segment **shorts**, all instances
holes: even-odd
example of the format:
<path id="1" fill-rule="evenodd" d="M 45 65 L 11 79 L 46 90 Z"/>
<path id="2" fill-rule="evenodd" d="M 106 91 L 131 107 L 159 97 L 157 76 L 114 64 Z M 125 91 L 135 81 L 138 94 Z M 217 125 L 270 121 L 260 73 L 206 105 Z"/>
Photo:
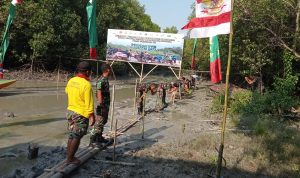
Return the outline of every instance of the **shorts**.
<path id="1" fill-rule="evenodd" d="M 89 123 L 89 119 L 82 116 L 72 111 L 68 111 L 66 116 L 68 121 L 68 127 L 69 135 L 69 139 L 80 139 L 85 135 L 87 134 L 87 131 Z"/>

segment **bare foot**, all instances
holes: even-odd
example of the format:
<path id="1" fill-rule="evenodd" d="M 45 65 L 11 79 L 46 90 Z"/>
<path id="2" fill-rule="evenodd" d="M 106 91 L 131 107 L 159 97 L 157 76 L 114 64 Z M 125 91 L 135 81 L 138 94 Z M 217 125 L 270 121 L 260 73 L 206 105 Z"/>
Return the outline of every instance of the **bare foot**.
<path id="1" fill-rule="evenodd" d="M 75 157 L 71 160 L 67 160 L 66 162 L 67 166 L 69 164 L 73 164 L 80 165 L 81 163 L 81 161 L 77 158 Z"/>

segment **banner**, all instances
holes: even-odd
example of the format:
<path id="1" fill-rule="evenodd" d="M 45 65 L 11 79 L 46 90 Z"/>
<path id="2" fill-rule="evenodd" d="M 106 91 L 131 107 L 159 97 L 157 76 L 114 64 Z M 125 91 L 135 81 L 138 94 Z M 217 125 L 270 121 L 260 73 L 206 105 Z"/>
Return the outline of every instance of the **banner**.
<path id="1" fill-rule="evenodd" d="M 164 33 L 148 32 L 138 31 L 124 30 L 108 29 L 107 46 L 106 60 L 139 63 L 157 65 L 173 67 L 181 67 L 183 51 L 183 44 L 184 42 L 183 35 L 177 34 Z"/>
<path id="2" fill-rule="evenodd" d="M 222 34 L 229 34 L 230 32 L 231 4 L 231 0 L 196 0 L 196 2 L 195 7 L 196 17 L 192 19 L 184 26 L 180 32 L 180 33 L 185 34 L 185 38 L 202 38 L 211 37 Z"/>

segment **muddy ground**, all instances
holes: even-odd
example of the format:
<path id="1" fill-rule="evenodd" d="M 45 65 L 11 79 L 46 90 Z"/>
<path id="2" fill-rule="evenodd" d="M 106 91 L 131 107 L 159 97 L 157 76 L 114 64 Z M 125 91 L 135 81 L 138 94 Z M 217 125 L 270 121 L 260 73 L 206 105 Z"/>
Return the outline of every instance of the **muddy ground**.
<path id="1" fill-rule="evenodd" d="M 184 177 L 209 177 L 214 174 L 217 155 L 216 147 L 218 147 L 220 140 L 220 115 L 210 114 L 210 107 L 212 100 L 212 93 L 208 90 L 209 83 L 201 82 L 191 96 L 185 97 L 181 100 L 177 100 L 174 105 L 170 105 L 161 112 L 148 112 L 145 119 L 145 136 L 142 140 L 141 123 L 137 124 L 123 135 L 118 138 L 117 153 L 117 161 L 135 163 L 135 167 L 105 164 L 97 162 L 97 160 L 112 160 L 112 148 L 110 147 L 96 155 L 77 170 L 70 176 L 75 178 L 98 177 Z M 52 82 L 28 81 L 19 81 L 12 86 L 0 91 L 0 177 L 36 177 L 41 174 L 45 168 L 50 168 L 65 158 L 65 148 L 67 139 L 65 113 L 67 103 L 64 91 L 65 82 L 58 83 Z M 284 172 L 270 171 L 268 167 L 260 165 L 259 159 L 249 159 L 253 157 L 249 145 L 257 145 L 245 132 L 237 130 L 233 127 L 229 118 L 224 155 L 226 166 L 223 171 L 223 177 L 286 177 Z M 119 126 L 136 117 L 133 115 L 134 80 L 111 81 L 111 83 L 116 85 L 116 98 L 114 118 L 118 119 Z M 39 145 L 39 157 L 34 160 L 27 160 L 27 149 L 29 142 Z M 156 104 L 156 97 L 149 94 L 147 98 L 146 110 L 154 109 Z M 89 140 L 88 135 L 83 138 L 80 149 L 87 147 Z M 150 78 L 156 81 L 163 80 L 160 78 Z M 105 130 L 108 131 L 110 123 L 108 123 Z"/>

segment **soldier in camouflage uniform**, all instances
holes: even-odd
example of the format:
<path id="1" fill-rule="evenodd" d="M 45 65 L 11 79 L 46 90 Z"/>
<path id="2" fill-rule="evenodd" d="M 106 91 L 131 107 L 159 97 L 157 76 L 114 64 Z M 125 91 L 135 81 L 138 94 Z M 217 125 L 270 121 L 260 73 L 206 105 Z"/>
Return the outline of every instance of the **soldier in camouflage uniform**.
<path id="1" fill-rule="evenodd" d="M 137 97 L 138 99 L 137 103 L 139 104 L 137 106 L 138 112 L 139 113 L 137 114 L 142 115 L 143 110 L 144 106 L 143 102 L 144 100 L 144 98 L 148 91 L 152 92 L 151 93 L 151 95 L 153 95 L 157 93 L 158 85 L 153 83 L 149 84 L 140 84 L 137 89 L 138 93 Z"/>
<path id="2" fill-rule="evenodd" d="M 97 115 L 95 124 L 91 131 L 91 135 L 90 140 L 91 144 L 97 144 L 95 145 L 102 144 L 106 144 L 110 141 L 105 139 L 102 135 L 104 127 L 108 120 L 108 116 L 110 105 L 110 97 L 109 84 L 108 77 L 110 74 L 111 70 L 110 65 L 106 64 L 102 64 L 102 74 L 98 80 L 96 84 L 97 94 L 97 100 L 96 115 Z"/>
<path id="3" fill-rule="evenodd" d="M 166 83 L 161 83 L 160 86 L 159 91 L 159 95 L 161 99 L 161 103 L 160 104 L 161 108 L 159 109 L 163 109 L 167 106 L 166 99 L 166 93 L 167 87 Z"/>

